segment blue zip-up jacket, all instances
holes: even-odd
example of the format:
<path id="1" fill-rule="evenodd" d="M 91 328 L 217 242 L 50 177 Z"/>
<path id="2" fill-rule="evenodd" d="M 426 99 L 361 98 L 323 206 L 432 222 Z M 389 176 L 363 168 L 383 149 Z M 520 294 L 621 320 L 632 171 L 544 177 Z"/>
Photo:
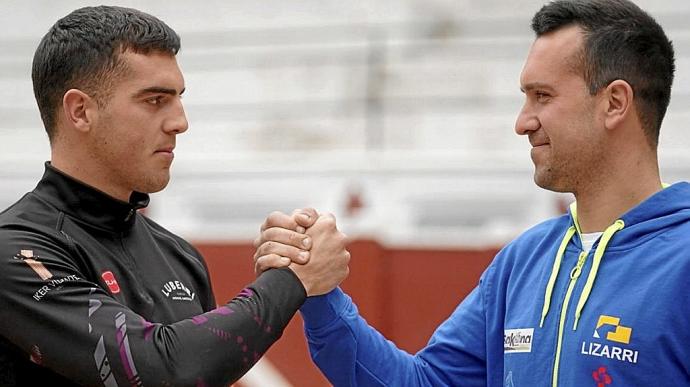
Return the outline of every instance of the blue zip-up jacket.
<path id="1" fill-rule="evenodd" d="M 335 386 L 487 386 L 491 387 L 586 386 L 690 386 L 690 183 L 678 183 L 659 192 L 625 214 L 607 229 L 588 254 L 582 253 L 574 205 L 568 215 L 549 220 L 529 230 L 502 249 L 481 277 L 479 284 L 436 331 L 425 348 L 413 355 L 400 350 L 363 320 L 349 297 L 338 288 L 327 295 L 308 299 L 301 309 L 312 358 Z"/>

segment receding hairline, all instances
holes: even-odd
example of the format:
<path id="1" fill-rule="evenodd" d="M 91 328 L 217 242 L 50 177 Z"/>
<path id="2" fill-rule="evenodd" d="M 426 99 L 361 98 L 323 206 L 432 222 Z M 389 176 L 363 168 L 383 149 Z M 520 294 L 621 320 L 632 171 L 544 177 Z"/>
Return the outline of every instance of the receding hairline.
<path id="1" fill-rule="evenodd" d="M 581 24 L 574 21 L 573 22 L 563 25 L 557 28 L 543 33 L 537 34 L 535 42 L 542 38 L 552 36 L 556 34 L 561 33 L 566 30 L 571 29 L 578 34 L 574 35 L 579 37 L 579 42 L 578 40 L 579 47 L 564 58 L 565 64 L 569 71 L 571 73 L 585 77 L 586 63 L 586 48 L 588 33 L 585 27 Z"/>

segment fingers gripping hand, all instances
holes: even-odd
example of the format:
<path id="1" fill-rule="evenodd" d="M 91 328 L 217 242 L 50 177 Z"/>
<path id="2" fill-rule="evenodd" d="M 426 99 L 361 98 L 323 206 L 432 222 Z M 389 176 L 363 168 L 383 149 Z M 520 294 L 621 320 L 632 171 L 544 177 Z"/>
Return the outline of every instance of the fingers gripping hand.
<path id="1" fill-rule="evenodd" d="M 303 264 L 309 261 L 309 251 L 312 245 L 312 238 L 304 233 L 306 228 L 310 227 L 316 220 L 319 214 L 313 209 L 309 208 L 301 210 L 295 210 L 291 216 L 278 211 L 271 213 L 261 227 L 260 235 L 255 239 L 254 244 L 256 251 L 254 255 L 254 264 L 256 276 L 271 268 L 287 267 L 291 262 Z"/>
<path id="2" fill-rule="evenodd" d="M 302 209 L 297 209 L 293 211 L 292 215 L 293 219 L 298 226 L 295 230 L 300 233 L 305 233 L 306 229 L 310 227 L 314 224 L 317 219 L 319 215 L 315 209 L 311 208 L 306 208 Z"/>
<path id="3" fill-rule="evenodd" d="M 349 274 L 349 267 L 350 253 L 346 250 L 347 240 L 346 235 L 337 229 L 335 217 L 329 213 L 320 216 L 312 226 L 306 230 L 306 234 L 312 238 L 309 262 L 303 265 L 299 265 L 294 263 L 289 266 L 296 274 L 304 286 L 308 296 L 313 296 L 327 293 L 340 284 Z"/>

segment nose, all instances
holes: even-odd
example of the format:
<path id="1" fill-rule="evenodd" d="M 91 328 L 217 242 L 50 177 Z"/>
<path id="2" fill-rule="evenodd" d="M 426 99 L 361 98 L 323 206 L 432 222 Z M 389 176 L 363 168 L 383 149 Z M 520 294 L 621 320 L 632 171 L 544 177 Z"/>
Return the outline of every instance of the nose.
<path id="1" fill-rule="evenodd" d="M 178 97 L 173 104 L 171 111 L 170 117 L 166 120 L 164 127 L 165 131 L 170 133 L 179 134 L 184 133 L 188 128 L 188 123 L 185 112 L 182 102 L 181 98 Z"/>
<path id="2" fill-rule="evenodd" d="M 540 128 L 540 123 L 536 115 L 532 112 L 527 103 L 525 104 L 519 113 L 516 120 L 515 127 L 515 132 L 519 135 L 526 135 Z"/>

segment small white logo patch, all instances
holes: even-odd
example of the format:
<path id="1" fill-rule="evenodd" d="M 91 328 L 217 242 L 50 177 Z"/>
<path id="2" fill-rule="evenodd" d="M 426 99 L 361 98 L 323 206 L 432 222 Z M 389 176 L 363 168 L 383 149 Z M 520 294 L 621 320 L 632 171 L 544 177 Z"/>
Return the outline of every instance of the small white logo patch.
<path id="1" fill-rule="evenodd" d="M 527 353 L 531 352 L 533 339 L 533 328 L 525 328 L 521 329 L 508 329 L 504 331 L 504 353 Z"/>
<path id="2" fill-rule="evenodd" d="M 180 281 L 168 281 L 162 286 L 161 292 L 167 297 L 173 300 L 180 301 L 193 301 L 195 297 L 195 293 L 193 292 Z"/>

